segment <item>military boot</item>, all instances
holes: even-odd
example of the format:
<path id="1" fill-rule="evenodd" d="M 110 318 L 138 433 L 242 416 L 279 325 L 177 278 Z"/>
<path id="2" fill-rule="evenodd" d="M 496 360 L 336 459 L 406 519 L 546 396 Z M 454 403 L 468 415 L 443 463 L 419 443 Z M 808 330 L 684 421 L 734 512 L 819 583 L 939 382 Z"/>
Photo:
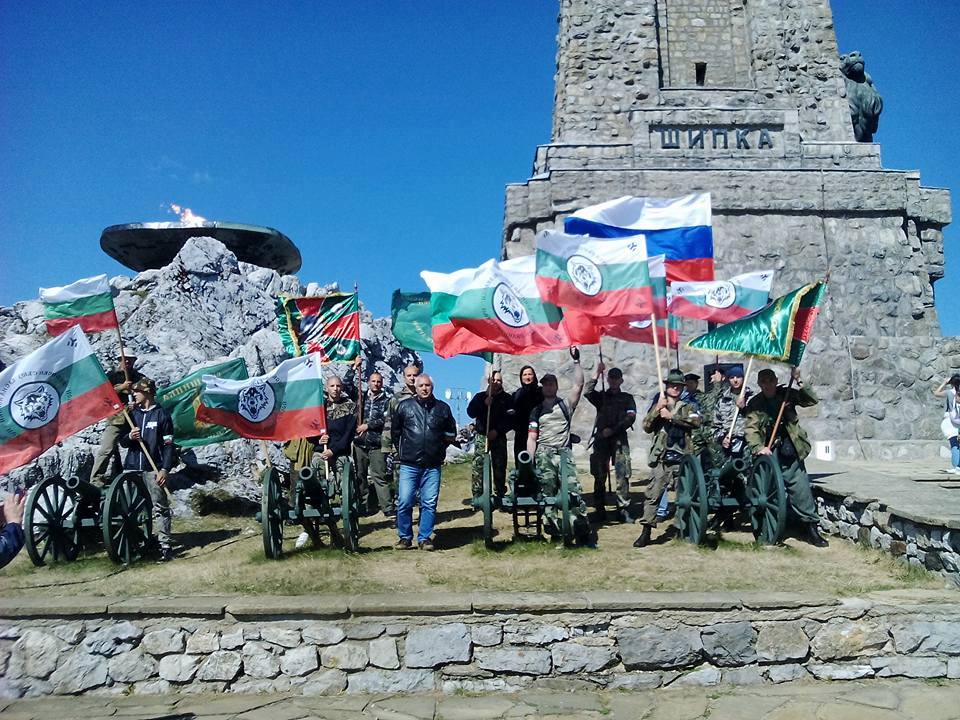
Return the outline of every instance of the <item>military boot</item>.
<path id="1" fill-rule="evenodd" d="M 646 546 L 650 543 L 651 538 L 652 526 L 648 525 L 644 525 L 640 536 L 634 541 L 633 546 L 636 548 L 642 548 Z"/>
<path id="2" fill-rule="evenodd" d="M 810 544 L 816 547 L 827 547 L 829 544 L 827 540 L 820 534 L 818 523 L 809 523 L 806 527 L 803 539 Z"/>

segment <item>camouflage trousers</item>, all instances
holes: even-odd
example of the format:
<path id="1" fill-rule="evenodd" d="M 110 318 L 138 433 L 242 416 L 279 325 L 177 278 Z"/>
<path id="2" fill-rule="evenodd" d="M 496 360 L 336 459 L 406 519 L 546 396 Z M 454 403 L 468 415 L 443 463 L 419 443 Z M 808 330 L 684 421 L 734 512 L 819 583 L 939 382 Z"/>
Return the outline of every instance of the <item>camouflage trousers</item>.
<path id="1" fill-rule="evenodd" d="M 491 485 L 491 491 L 498 497 L 503 497 L 506 493 L 507 443 L 505 436 L 499 435 L 489 445 L 491 456 L 491 468 L 492 472 Z M 475 443 L 475 451 L 472 469 L 472 497 L 480 497 L 483 492 L 483 467 L 484 457 L 488 447 L 487 436 L 477 433 Z"/>
<path id="2" fill-rule="evenodd" d="M 680 464 L 668 466 L 659 461 L 651 470 L 649 483 L 646 489 L 641 521 L 645 525 L 655 525 L 657 521 L 656 512 L 664 491 L 675 485 L 680 468 Z"/>
<path id="3" fill-rule="evenodd" d="M 594 478 L 594 506 L 599 509 L 604 507 L 607 480 L 612 462 L 616 481 L 616 503 L 619 510 L 627 510 L 630 506 L 629 483 L 632 473 L 629 444 L 625 439 L 611 444 L 607 442 L 595 444 L 594 451 L 590 457 L 591 474 Z"/>
<path id="4" fill-rule="evenodd" d="M 582 498 L 582 490 L 576 477 L 577 471 L 570 448 L 559 449 L 542 446 L 538 446 L 535 459 L 535 470 L 543 495 L 549 497 L 556 497 L 559 493 L 561 472 L 567 479 L 567 485 L 570 495 L 570 512 L 575 534 L 579 535 L 589 532 L 589 524 L 586 505 Z M 547 532 L 555 537 L 562 535 L 562 507 L 558 504 L 546 508 L 544 514 Z"/>
<path id="5" fill-rule="evenodd" d="M 324 461 L 319 452 L 312 454 L 310 465 L 318 479 L 326 478 L 329 470 L 330 481 L 335 485 L 334 493 L 339 493 L 339 481 L 344 468 L 348 459 L 347 456 L 340 456 L 328 462 Z"/>

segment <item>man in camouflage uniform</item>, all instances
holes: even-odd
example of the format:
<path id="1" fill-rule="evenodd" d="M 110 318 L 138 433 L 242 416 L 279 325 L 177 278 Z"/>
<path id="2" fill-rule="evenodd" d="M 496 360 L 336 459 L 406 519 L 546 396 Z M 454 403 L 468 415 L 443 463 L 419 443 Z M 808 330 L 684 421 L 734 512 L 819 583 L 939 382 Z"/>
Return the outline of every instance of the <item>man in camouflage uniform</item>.
<path id="1" fill-rule="evenodd" d="M 353 439 L 356 433 L 356 403 L 342 392 L 343 382 L 338 376 L 332 376 L 326 381 L 325 392 L 326 434 L 309 439 L 315 446 L 309 463 L 318 478 L 326 477 L 338 485 L 345 466 L 351 456 Z M 309 540 L 309 533 L 305 531 L 298 536 L 295 547 L 301 549 Z M 315 537 L 315 542 L 319 545 L 319 538 Z"/>
<path id="2" fill-rule="evenodd" d="M 744 390 L 744 369 L 738 365 L 727 368 L 725 373 L 726 385 L 721 385 L 723 391 L 712 405 L 712 425 L 713 439 L 722 449 L 723 455 L 728 456 L 732 454 L 739 455 L 749 451 L 745 441 L 746 429 L 746 416 L 744 409 L 752 396 L 752 391 L 748 388 Z M 710 405 L 704 409 L 705 416 L 711 415 Z M 731 434 L 731 424 L 734 428 Z"/>
<path id="3" fill-rule="evenodd" d="M 107 476 L 110 469 L 111 460 L 115 460 L 115 468 L 118 472 L 122 466 L 119 451 L 119 439 L 128 432 L 128 426 L 123 413 L 118 413 L 108 420 L 95 455 L 90 478 L 91 483 L 105 485 L 109 482 Z M 134 405 L 133 385 L 142 379 L 149 380 L 135 369 L 134 365 L 137 358 L 125 349 L 120 357 L 120 367 L 108 374 L 108 378 L 127 409 Z"/>
<path id="4" fill-rule="evenodd" d="M 579 349 L 571 348 L 570 352 L 574 362 L 574 386 L 572 394 L 567 402 L 557 395 L 558 383 L 556 375 L 548 374 L 540 379 L 544 400 L 531 410 L 527 449 L 535 463 L 536 473 L 543 495 L 556 497 L 560 488 L 561 474 L 568 479 L 568 489 L 570 493 L 570 511 L 574 535 L 579 545 L 596 548 L 596 538 L 589 525 L 586 506 L 581 497 L 581 489 L 576 479 L 576 468 L 571 451 L 571 419 L 582 394 L 584 382 L 584 375 L 579 363 Z M 562 525 L 556 507 L 550 507 L 545 510 L 546 530 L 552 537 L 562 536 Z"/>
<path id="5" fill-rule="evenodd" d="M 370 374 L 368 381 L 368 388 L 362 410 L 362 422 L 357 428 L 357 435 L 353 444 L 354 458 L 360 490 L 361 508 L 367 511 L 371 510 L 374 501 L 387 518 L 395 515 L 394 503 L 390 483 L 387 479 L 385 458 L 382 448 L 382 430 L 385 424 L 385 416 L 390 399 L 389 395 L 382 389 L 383 381 L 382 375 L 375 371 Z M 372 484 L 374 493 L 369 492 Z"/>
<path id="6" fill-rule="evenodd" d="M 506 491 L 507 441 L 506 435 L 514 424 L 512 396 L 503 390 L 502 373 L 498 370 L 492 370 L 488 384 L 489 392 L 485 390 L 474 395 L 467 407 L 467 415 L 475 421 L 476 434 L 472 472 L 472 496 L 476 498 L 483 494 L 483 472 L 484 456 L 489 449 L 491 455 L 492 489 L 495 493 L 494 506 L 500 507 Z M 489 408 L 489 433 L 487 428 L 488 410 Z"/>
<path id="7" fill-rule="evenodd" d="M 812 407 L 818 403 L 818 398 L 812 390 L 805 387 L 800 377 L 799 367 L 791 370 L 797 386 L 788 391 L 786 387 L 778 386 L 776 373 L 768 368 L 758 372 L 758 382 L 761 391 L 750 400 L 746 407 L 747 417 L 745 433 L 746 440 L 755 456 L 773 455 L 779 463 L 788 497 L 790 509 L 804 526 L 804 539 L 814 546 L 825 547 L 829 543 L 819 534 L 819 517 L 804 462 L 812 449 L 806 433 L 800 425 L 795 407 Z M 771 447 L 767 446 L 777 417 L 784 402 L 785 406 L 781 422 Z"/>
<path id="8" fill-rule="evenodd" d="M 606 520 L 605 493 L 611 460 L 614 465 L 615 476 L 617 481 L 616 498 L 619 520 L 626 523 L 632 522 L 629 512 L 630 505 L 629 484 L 631 473 L 630 451 L 627 432 L 634 424 L 636 417 L 636 404 L 633 396 L 621 390 L 623 375 L 619 368 L 611 368 L 607 374 L 608 388 L 602 392 L 595 388 L 605 368 L 602 362 L 597 367 L 596 376 L 588 382 L 585 397 L 597 409 L 593 439 L 593 451 L 590 457 L 590 466 L 594 481 L 594 506 L 598 521 Z"/>
<path id="9" fill-rule="evenodd" d="M 680 399 L 684 386 L 684 378 L 680 370 L 671 370 L 666 377 L 666 390 L 643 420 L 643 430 L 654 437 L 650 451 L 648 463 L 651 468 L 650 483 L 646 491 L 642 519 L 643 530 L 634 543 L 635 547 L 641 548 L 649 544 L 653 527 L 656 523 L 656 514 L 658 502 L 665 489 L 675 481 L 683 456 L 693 452 L 691 432 L 701 425 L 701 416 L 695 406 Z"/>

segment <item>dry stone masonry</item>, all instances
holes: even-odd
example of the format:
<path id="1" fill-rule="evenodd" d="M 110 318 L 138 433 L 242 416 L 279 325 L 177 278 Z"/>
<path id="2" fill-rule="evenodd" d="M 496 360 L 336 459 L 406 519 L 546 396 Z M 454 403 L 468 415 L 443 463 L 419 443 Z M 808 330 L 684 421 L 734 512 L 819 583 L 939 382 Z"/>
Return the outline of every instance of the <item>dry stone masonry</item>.
<path id="1" fill-rule="evenodd" d="M 440 692 L 445 693 L 517 691 L 525 688 L 576 689 L 644 689 L 664 686 L 783 683 L 806 678 L 846 680 L 878 677 L 960 678 L 960 609 L 955 592 L 918 591 L 881 593 L 848 599 L 769 594 L 613 593 L 515 594 L 506 606 L 502 594 L 449 595 L 439 604 L 430 596 L 342 598 L 244 598 L 233 601 L 210 598 L 131 599 L 117 603 L 91 597 L 41 602 L 11 598 L 0 600 L 0 698 L 47 695 L 289 692 L 299 694 Z"/>
<path id="2" fill-rule="evenodd" d="M 879 145 L 855 141 L 828 0 L 754 0 L 561 0 L 552 139 L 537 149 L 531 179 L 507 188 L 503 248 L 506 258 L 532 253 L 536 232 L 561 226 L 564 218 L 578 208 L 624 195 L 671 197 L 704 190 L 712 193 L 717 277 L 768 267 L 778 270 L 773 292 L 778 295 L 831 272 L 828 298 L 803 368 L 823 400 L 806 421 L 814 440 L 833 440 L 837 458 L 894 458 L 938 453 L 942 411 L 930 392 L 933 379 L 960 365 L 960 340 L 941 337 L 932 284 L 943 276 L 943 228 L 951 219 L 948 191 L 921 186 L 919 174 L 882 168 Z M 648 398 L 654 391 L 652 348 L 616 341 L 604 341 L 604 358 L 625 370 L 629 390 Z M 553 353 L 538 365 L 560 369 L 568 382 L 571 370 L 562 353 Z M 683 351 L 686 368 L 709 362 L 709 356 Z M 683 337 L 706 330 L 702 322 L 684 322 Z M 505 369 L 510 375 L 529 359 L 504 358 Z M 591 419 L 578 412 L 581 434 Z"/>

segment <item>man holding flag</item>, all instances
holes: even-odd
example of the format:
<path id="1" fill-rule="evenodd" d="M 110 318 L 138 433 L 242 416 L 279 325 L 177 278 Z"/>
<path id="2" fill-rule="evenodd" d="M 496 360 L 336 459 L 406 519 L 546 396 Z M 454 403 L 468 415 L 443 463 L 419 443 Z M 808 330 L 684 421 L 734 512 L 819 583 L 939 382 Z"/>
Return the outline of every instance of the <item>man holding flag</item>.
<path id="1" fill-rule="evenodd" d="M 121 436 L 125 434 L 127 426 L 123 413 L 118 413 L 109 420 L 101 437 L 100 444 L 95 454 L 89 482 L 106 485 L 111 459 L 115 459 L 117 468 L 121 466 L 118 447 Z M 127 350 L 122 350 L 119 359 L 120 367 L 110 373 L 108 377 L 114 389 L 127 407 L 134 404 L 133 386 L 142 380 L 151 381 L 134 368 L 137 357 Z"/>
<path id="2" fill-rule="evenodd" d="M 798 366 L 791 369 L 792 383 L 796 388 L 778 386 L 776 373 L 770 369 L 760 370 L 757 377 L 761 392 L 747 403 L 746 440 L 755 455 L 773 455 L 779 462 L 791 510 L 804 526 L 804 540 L 817 547 L 826 547 L 829 543 L 819 534 L 819 518 L 804 463 L 812 448 L 806 433 L 800 425 L 795 407 L 812 407 L 818 403 L 818 398 L 812 390 L 804 386 Z M 782 409 L 782 414 L 775 437 L 770 437 Z"/>

